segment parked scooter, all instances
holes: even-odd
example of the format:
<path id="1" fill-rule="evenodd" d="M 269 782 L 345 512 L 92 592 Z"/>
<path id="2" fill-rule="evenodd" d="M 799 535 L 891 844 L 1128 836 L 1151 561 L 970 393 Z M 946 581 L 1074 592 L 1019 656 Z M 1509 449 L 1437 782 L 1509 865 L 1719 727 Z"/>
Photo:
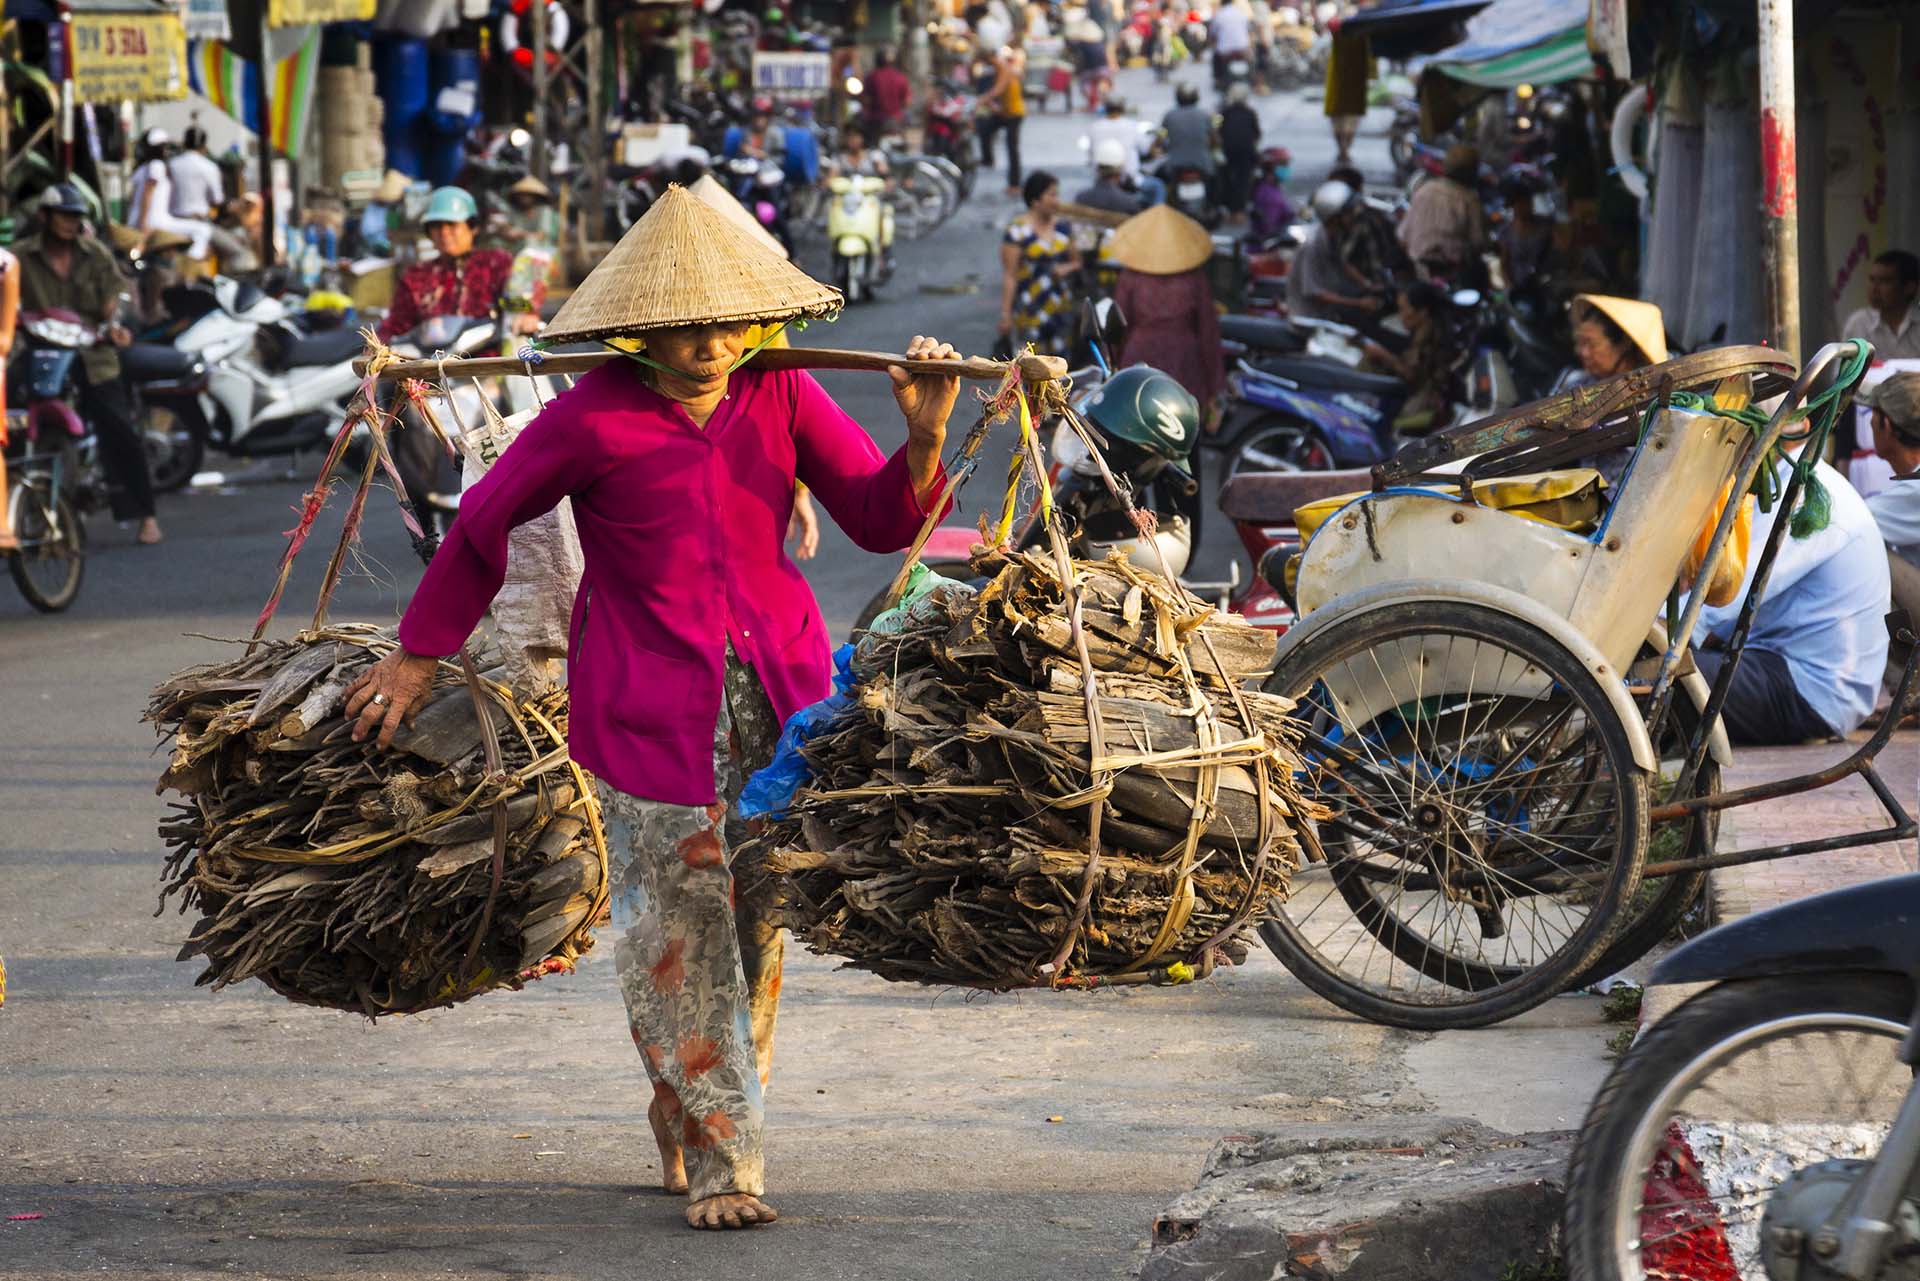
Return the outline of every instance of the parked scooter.
<path id="1" fill-rule="evenodd" d="M 349 328 L 308 332 L 285 303 L 251 285 L 217 277 L 212 287 L 176 287 L 165 294 L 170 312 L 191 322 L 175 340 L 175 348 L 204 362 L 208 370 L 206 390 L 182 406 L 187 426 L 201 442 L 237 458 L 284 457 L 326 445 L 361 381 L 351 365 L 364 349 L 363 340 Z"/>
<path id="2" fill-rule="evenodd" d="M 973 120 L 974 100 L 949 81 L 940 81 L 938 94 L 927 105 L 923 147 L 928 155 L 943 158 L 953 163 L 960 170 L 959 190 L 962 201 L 969 198 L 973 191 L 979 164 L 979 153 Z"/>
<path id="3" fill-rule="evenodd" d="M 1227 379 L 1227 405 L 1219 431 L 1208 444 L 1227 453 L 1224 475 L 1229 478 L 1245 472 L 1315 470 L 1368 467 L 1394 453 L 1392 422 L 1409 391 L 1401 380 L 1360 370 L 1359 332 L 1341 324 L 1298 318 L 1288 323 L 1310 331 L 1305 352 L 1240 360 Z"/>
<path id="4" fill-rule="evenodd" d="M 1769 1278 L 1773 1281 L 1891 1281 L 1912 1276 L 1920 1247 L 1920 1042 L 1913 995 L 1920 984 L 1920 876 L 1906 874 L 1805 898 L 1726 924 L 1681 946 L 1654 967 L 1651 984 L 1704 986 L 1646 1026 L 1603 1084 L 1577 1136 L 1567 1178 L 1564 1238 L 1570 1275 L 1590 1281 L 1651 1277 Z"/>
<path id="5" fill-rule="evenodd" d="M 836 176 L 828 180 L 829 199 L 827 223 L 828 240 L 832 250 L 833 281 L 849 304 L 867 299 L 888 282 L 893 274 L 894 211 L 885 197 L 887 184 L 883 178 L 865 175 Z"/>

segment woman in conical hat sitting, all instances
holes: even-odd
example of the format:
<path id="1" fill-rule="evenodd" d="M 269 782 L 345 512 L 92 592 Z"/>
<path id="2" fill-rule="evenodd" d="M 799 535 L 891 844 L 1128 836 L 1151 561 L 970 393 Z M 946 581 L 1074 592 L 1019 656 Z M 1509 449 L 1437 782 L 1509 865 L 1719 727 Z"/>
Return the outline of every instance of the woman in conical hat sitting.
<path id="1" fill-rule="evenodd" d="M 763 1197 L 762 1091 L 769 1070 L 781 964 L 781 938 L 758 904 L 736 901 L 727 858 L 740 824 L 728 811 L 747 775 L 767 760 L 784 719 L 830 692 L 827 634 L 806 581 L 782 551 L 796 479 L 804 481 L 853 540 L 872 552 L 899 550 L 912 540 L 943 485 L 940 455 L 958 381 L 891 370 L 908 442 L 889 457 L 803 372 L 741 368 L 748 328 L 826 314 L 842 301 L 684 190 L 671 187 L 561 308 L 546 333 L 557 342 L 643 336 L 644 354 L 600 366 L 551 403 L 472 489 L 400 625 L 401 648 L 371 670 L 348 696 L 357 739 L 376 733 L 383 747 L 424 700 L 436 659 L 462 647 L 504 579 L 508 531 L 570 497 L 586 562 L 569 636 L 570 752 L 596 776 L 608 833 L 616 966 L 634 1038 L 655 1088 L 650 1113 L 668 1191 L 688 1193 L 690 1226 L 740 1228 L 775 1219 Z M 952 356 L 946 344 L 916 336 L 909 359 Z"/>

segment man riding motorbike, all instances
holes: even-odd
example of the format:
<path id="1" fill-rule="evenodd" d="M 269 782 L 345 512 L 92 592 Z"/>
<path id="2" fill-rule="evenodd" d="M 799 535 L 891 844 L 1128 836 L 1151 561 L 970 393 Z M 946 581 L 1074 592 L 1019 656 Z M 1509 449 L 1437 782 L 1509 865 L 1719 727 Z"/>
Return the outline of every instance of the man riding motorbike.
<path id="1" fill-rule="evenodd" d="M 1357 216 L 1358 193 L 1346 182 L 1328 181 L 1315 191 L 1310 201 L 1317 220 L 1313 230 L 1293 261 L 1288 276 L 1288 304 L 1291 315 L 1336 321 L 1364 327 L 1383 311 L 1383 299 L 1373 283 L 1365 279 L 1349 265 L 1340 249 Z"/>
<path id="2" fill-rule="evenodd" d="M 107 340 L 83 353 L 77 374 L 79 413 L 94 431 L 108 483 L 111 508 L 116 521 L 138 521 L 137 542 L 150 545 L 160 542 L 163 536 L 155 515 L 154 497 L 146 455 L 123 378 L 117 349 L 131 342 L 131 334 L 115 320 L 124 284 L 110 250 L 100 241 L 84 234 L 84 220 L 90 212 L 85 196 L 73 185 L 62 183 L 48 189 L 40 203 L 41 231 L 16 243 L 14 251 L 19 260 L 21 313 L 66 310 L 102 327 Z"/>

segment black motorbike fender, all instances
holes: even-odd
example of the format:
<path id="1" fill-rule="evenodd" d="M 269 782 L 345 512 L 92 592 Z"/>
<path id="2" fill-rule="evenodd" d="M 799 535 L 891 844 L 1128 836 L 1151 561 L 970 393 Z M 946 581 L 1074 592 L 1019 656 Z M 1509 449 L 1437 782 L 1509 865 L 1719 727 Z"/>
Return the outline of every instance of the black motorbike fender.
<path id="1" fill-rule="evenodd" d="M 1878 972 L 1900 975 L 1920 989 L 1920 872 L 1875 881 L 1791 902 L 1719 927 L 1679 947 L 1658 963 L 1649 980 L 1656 985 L 1703 983 L 1795 973 Z"/>

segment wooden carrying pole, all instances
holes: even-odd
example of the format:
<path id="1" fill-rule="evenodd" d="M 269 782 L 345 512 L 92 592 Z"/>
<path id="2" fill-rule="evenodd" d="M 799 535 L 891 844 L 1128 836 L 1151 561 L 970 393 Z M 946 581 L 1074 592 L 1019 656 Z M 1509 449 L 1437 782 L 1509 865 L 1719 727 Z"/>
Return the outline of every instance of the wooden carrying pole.
<path id="1" fill-rule="evenodd" d="M 946 373 L 968 380 L 994 382 L 1004 380 L 1011 365 L 1017 366 L 1024 382 L 1039 383 L 1067 376 L 1067 361 L 1057 357 L 1024 355 L 1011 362 L 975 357 L 911 361 L 903 355 L 819 348 L 764 348 L 750 359 L 757 368 L 884 372 L 896 364 L 921 373 Z M 377 372 L 380 379 L 459 377 L 489 377 L 521 375 L 579 374 L 622 356 L 618 351 L 601 351 L 547 355 L 536 365 L 511 357 L 422 358 L 391 361 Z M 354 362 L 355 373 L 364 376 L 368 371 L 365 357 Z"/>

